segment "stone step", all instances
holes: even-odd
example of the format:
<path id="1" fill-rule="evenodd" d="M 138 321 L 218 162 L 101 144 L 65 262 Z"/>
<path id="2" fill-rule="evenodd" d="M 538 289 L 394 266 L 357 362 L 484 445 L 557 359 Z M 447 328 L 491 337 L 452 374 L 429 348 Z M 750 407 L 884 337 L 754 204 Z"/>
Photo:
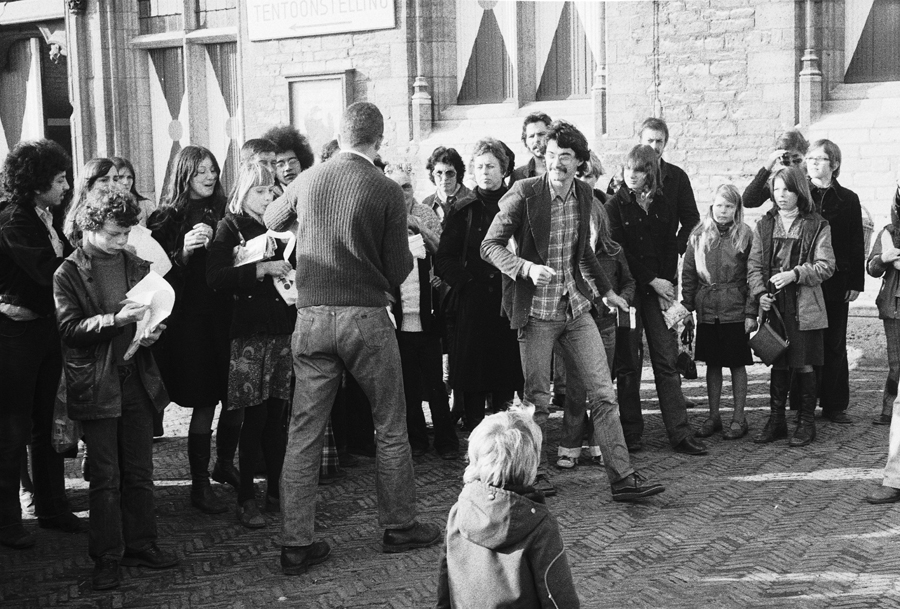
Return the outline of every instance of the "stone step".
<path id="1" fill-rule="evenodd" d="M 887 98 L 900 98 L 900 82 L 882 82 L 880 83 L 866 83 L 848 84 L 842 83 L 837 85 L 830 91 L 826 94 L 829 100 L 853 100 Z"/>

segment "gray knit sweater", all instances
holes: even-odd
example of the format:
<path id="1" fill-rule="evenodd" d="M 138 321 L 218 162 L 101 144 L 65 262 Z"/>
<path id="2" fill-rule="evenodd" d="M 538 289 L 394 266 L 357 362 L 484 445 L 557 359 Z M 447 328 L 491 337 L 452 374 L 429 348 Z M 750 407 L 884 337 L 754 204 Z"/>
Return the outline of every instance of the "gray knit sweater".
<path id="1" fill-rule="evenodd" d="M 367 160 L 355 154 L 342 153 L 304 172 L 265 211 L 264 222 L 272 230 L 286 230 L 296 218 L 298 224 L 296 253 L 297 259 L 296 283 L 298 291 L 297 308 L 319 305 L 354 306 L 386 306 L 388 293 L 401 284 L 413 267 L 407 236 L 407 215 L 402 189 Z"/>

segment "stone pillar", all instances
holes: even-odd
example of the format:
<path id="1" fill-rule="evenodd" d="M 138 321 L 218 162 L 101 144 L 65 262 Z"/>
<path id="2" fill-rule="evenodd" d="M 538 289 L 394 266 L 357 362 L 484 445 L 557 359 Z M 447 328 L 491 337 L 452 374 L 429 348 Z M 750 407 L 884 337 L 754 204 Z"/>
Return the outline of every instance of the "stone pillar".
<path id="1" fill-rule="evenodd" d="M 428 90 L 429 86 L 425 76 L 425 55 L 427 51 L 425 38 L 424 17 L 422 4 L 424 0 L 415 0 L 415 41 L 416 63 L 416 76 L 413 86 L 414 92 L 412 96 L 412 122 L 413 140 L 420 141 L 426 138 L 431 134 L 433 123 L 433 100 Z"/>
<path id="2" fill-rule="evenodd" d="M 599 139 L 607 133 L 607 73 L 606 34 L 606 2 L 590 4 L 585 8 L 587 12 L 585 22 L 589 23 L 587 35 L 590 46 L 594 54 L 597 68 L 594 74 L 591 92 L 592 96 L 592 109 L 595 139 Z"/>
<path id="3" fill-rule="evenodd" d="M 816 121 L 821 116 L 823 101 L 823 76 L 820 68 L 818 36 L 818 17 L 821 7 L 821 0 L 805 0 L 805 50 L 802 59 L 802 67 L 799 77 L 799 101 L 800 125 L 805 127 Z"/>

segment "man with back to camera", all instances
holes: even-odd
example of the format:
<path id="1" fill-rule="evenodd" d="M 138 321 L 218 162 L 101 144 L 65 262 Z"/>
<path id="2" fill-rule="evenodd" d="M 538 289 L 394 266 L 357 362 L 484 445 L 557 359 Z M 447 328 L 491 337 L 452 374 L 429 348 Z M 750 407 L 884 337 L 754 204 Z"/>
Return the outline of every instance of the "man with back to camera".
<path id="1" fill-rule="evenodd" d="M 628 303 L 612 290 L 590 245 L 590 213 L 593 197 L 590 185 L 574 177 L 591 160 L 587 140 L 579 130 L 565 121 L 556 121 L 549 127 L 546 151 L 547 175 L 520 181 L 501 199 L 499 212 L 494 219 L 481 246 L 481 255 L 514 283 L 503 294 L 504 308 L 512 327 L 518 329 L 525 384 L 523 401 L 535 406 L 535 421 L 545 432 L 549 413 L 550 363 L 554 345 L 558 344 L 569 373 L 578 375 L 590 400 L 590 409 L 614 501 L 631 501 L 664 492 L 663 486 L 648 482 L 632 468 L 618 416 L 618 410 L 600 334 L 590 314 L 593 291 L 587 280 L 591 279 L 610 305 L 628 311 Z M 546 494 L 555 494 L 555 489 L 542 471 L 534 487 Z M 512 253 L 506 246 L 514 236 L 517 244 L 517 254 Z M 546 451 L 542 451 L 541 462 L 546 463 Z"/>
<path id="2" fill-rule="evenodd" d="M 406 410 L 398 346 L 394 329 L 387 315 L 387 294 L 400 285 L 414 267 L 407 240 L 407 214 L 402 189 L 372 163 L 383 141 L 384 119 L 376 105 L 360 101 L 347 108 L 342 116 L 339 139 L 341 152 L 328 161 L 303 172 L 265 212 L 266 227 L 281 231 L 297 219 L 297 325 L 292 340 L 296 385 L 282 485 L 283 516 L 281 564 L 284 575 L 304 574 L 309 566 L 325 561 L 332 550 L 326 541 L 313 541 L 317 482 L 324 430 L 345 367 L 351 372 L 371 402 L 376 430 L 376 487 L 380 526 L 385 528 L 382 545 L 383 552 L 400 552 L 439 543 L 442 529 L 434 524 L 417 522 L 415 480 L 406 424 Z"/>

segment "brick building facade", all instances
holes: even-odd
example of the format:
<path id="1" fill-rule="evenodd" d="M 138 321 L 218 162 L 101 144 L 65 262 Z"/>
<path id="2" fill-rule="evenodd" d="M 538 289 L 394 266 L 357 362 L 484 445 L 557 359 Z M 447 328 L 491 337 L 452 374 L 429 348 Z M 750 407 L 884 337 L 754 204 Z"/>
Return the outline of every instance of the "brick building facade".
<path id="1" fill-rule="evenodd" d="M 611 171 L 635 140 L 635 129 L 647 115 L 663 116 L 672 128 L 667 158 L 687 169 L 702 207 L 720 182 L 731 181 L 742 187 L 758 169 L 779 132 L 798 124 L 809 137 L 831 136 L 844 150 L 843 182 L 858 192 L 879 223 L 885 219 L 900 159 L 900 76 L 889 67 L 900 64 L 900 0 L 742 0 L 513 2 L 500 0 L 87 0 L 15 0 L 0 17 L 0 48 L 6 55 L 0 116 L 7 147 L 20 136 L 33 137 L 69 125 L 76 166 L 95 156 L 120 154 L 136 162 L 140 191 L 159 198 L 169 160 L 181 146 L 194 142 L 212 148 L 230 181 L 241 143 L 277 123 L 293 122 L 317 144 L 333 135 L 342 105 L 364 99 L 379 105 L 388 120 L 384 158 L 418 166 L 419 196 L 429 192 L 423 162 L 435 145 L 453 145 L 465 153 L 480 136 L 491 135 L 507 141 L 523 163 L 526 153 L 519 141 L 521 117 L 536 109 L 577 123 Z M 23 43 L 32 55 L 46 53 L 52 40 L 65 42 L 71 120 L 40 120 L 34 101 L 34 79 L 48 63 L 47 56 L 22 58 Z"/>

